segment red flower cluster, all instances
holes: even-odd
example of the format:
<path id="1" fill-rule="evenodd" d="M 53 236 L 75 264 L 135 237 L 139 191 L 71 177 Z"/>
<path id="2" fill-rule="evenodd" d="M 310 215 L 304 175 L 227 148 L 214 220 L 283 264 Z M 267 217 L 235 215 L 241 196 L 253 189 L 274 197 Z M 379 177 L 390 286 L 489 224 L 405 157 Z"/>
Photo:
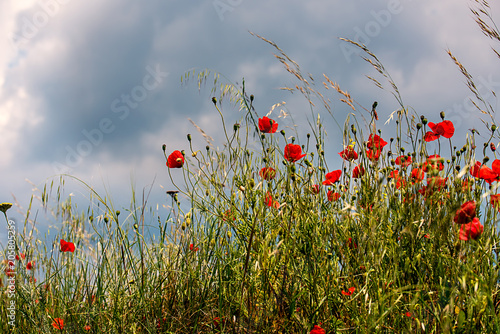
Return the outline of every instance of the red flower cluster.
<path id="1" fill-rule="evenodd" d="M 461 241 L 462 240 L 466 241 L 471 239 L 475 240 L 482 234 L 484 227 L 476 216 L 476 203 L 473 201 L 469 201 L 462 204 L 461 208 L 457 210 L 454 218 L 454 222 L 461 225 L 459 237 Z"/>
<path id="2" fill-rule="evenodd" d="M 259 118 L 258 121 L 259 130 L 264 133 L 274 133 L 276 132 L 278 127 L 278 123 L 273 120 L 268 118 L 269 117 L 262 117 L 264 118 Z"/>
<path id="3" fill-rule="evenodd" d="M 180 168 L 183 166 L 184 162 L 184 157 L 182 153 L 180 151 L 176 150 L 174 152 L 170 154 L 168 158 L 166 163 L 167 167 L 172 168 Z"/>
<path id="4" fill-rule="evenodd" d="M 402 155 L 402 156 L 397 157 L 395 161 L 396 165 L 400 166 L 404 168 L 408 167 L 411 164 L 412 160 L 411 156 Z"/>
<path id="5" fill-rule="evenodd" d="M 195 252 L 199 250 L 199 249 L 198 247 L 194 247 L 194 244 L 190 244 L 189 248 L 191 249 L 189 250 Z"/>
<path id="6" fill-rule="evenodd" d="M 306 156 L 306 154 L 302 154 L 302 150 L 300 145 L 288 144 L 285 147 L 284 152 L 284 156 L 285 160 L 292 162 L 295 162 Z"/>
<path id="7" fill-rule="evenodd" d="M 380 136 L 376 135 L 370 134 L 369 138 L 367 142 L 367 148 L 366 154 L 368 158 L 369 159 L 373 161 L 378 161 L 379 157 L 380 157 L 381 151 L 387 144 Z"/>
<path id="8" fill-rule="evenodd" d="M 433 141 L 437 139 L 441 136 L 445 137 L 446 138 L 451 138 L 453 135 L 455 130 L 454 127 L 453 123 L 450 121 L 446 120 L 436 124 L 431 122 L 429 122 L 429 127 L 430 127 L 432 131 L 427 132 L 424 137 L 424 140 L 427 142 Z"/>

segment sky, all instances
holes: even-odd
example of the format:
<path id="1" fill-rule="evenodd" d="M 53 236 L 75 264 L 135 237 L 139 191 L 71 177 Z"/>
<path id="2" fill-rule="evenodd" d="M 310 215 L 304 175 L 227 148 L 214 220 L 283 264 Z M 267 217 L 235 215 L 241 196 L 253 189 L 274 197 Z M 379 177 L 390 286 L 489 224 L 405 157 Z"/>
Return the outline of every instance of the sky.
<path id="1" fill-rule="evenodd" d="M 296 124 L 304 125 L 303 138 L 307 128 L 308 107 L 303 97 L 280 89 L 297 83 L 273 55 L 277 50 L 249 32 L 255 33 L 274 42 L 321 86 L 323 72 L 367 109 L 378 100 L 379 128 L 398 106 L 390 91 L 379 90 L 365 75 L 380 78 L 372 67 L 360 58 L 360 52 L 338 38 L 343 37 L 365 44 L 381 61 L 399 88 L 405 105 L 428 117 L 429 121 L 439 122 L 439 112 L 444 110 L 463 139 L 470 128 L 486 131 L 469 100 L 473 96 L 466 86 L 464 78 L 445 51 L 450 49 L 474 77 L 485 99 L 497 108 L 500 89 L 500 66 L 490 47 L 495 45 L 478 28 L 468 8 L 473 2 L 465 0 L 358 0 L 344 1 L 328 0 L 290 1 L 235 0 L 179 1 L 85 0 L 5 0 L 0 3 L 0 50 L 0 166 L 0 202 L 17 202 L 20 207 L 9 210 L 10 218 L 21 222 L 32 195 L 63 173 L 70 174 L 110 196 L 117 208 L 129 206 L 133 185 L 138 194 L 151 189 L 149 204 L 162 206 L 170 203 L 164 191 L 175 189 L 168 175 L 161 146 L 167 143 L 167 153 L 188 148 L 186 135 L 192 132 L 195 144 L 202 148 L 206 145 L 188 119 L 193 121 L 218 142 L 222 143 L 220 117 L 211 102 L 210 85 L 199 91 L 195 81 L 182 84 L 181 79 L 188 71 L 208 69 L 230 83 L 241 84 L 244 77 L 247 92 L 254 95 L 256 112 L 265 116 L 273 104 L 284 101 Z M 318 107 L 329 136 L 327 149 L 333 160 L 343 148 L 341 134 L 332 117 Z M 64 196 L 70 196 L 85 209 L 90 194 L 80 183 L 67 179 Z M 331 100 L 334 117 L 341 125 L 350 110 L 331 90 L 326 92 Z M 237 120 L 240 115 L 237 108 L 226 105 L 223 111 L 228 122 Z M 493 17 L 500 21 L 500 5 L 491 3 Z M 0 230 L 0 242 L 7 234 Z M 279 120 L 285 126 L 290 119 Z"/>

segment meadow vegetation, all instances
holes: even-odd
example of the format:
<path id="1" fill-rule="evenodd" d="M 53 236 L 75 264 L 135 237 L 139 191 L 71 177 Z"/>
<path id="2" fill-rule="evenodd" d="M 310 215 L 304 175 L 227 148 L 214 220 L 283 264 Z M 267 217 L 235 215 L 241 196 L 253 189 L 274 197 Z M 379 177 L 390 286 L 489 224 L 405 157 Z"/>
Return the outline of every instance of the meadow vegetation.
<path id="1" fill-rule="evenodd" d="M 28 207 L 25 221 L 19 223 L 14 250 L 4 245 L 0 331 L 24 333 L 461 333 L 500 333 L 499 232 L 500 195 L 496 190 L 500 176 L 500 163 L 496 151 L 500 138 L 493 107 L 481 97 L 470 74 L 450 50 L 449 55 L 466 78 L 485 127 L 480 138 L 476 129 L 465 134 L 465 144 L 458 147 L 454 124 L 438 109 L 421 115 L 404 104 L 396 85 L 377 57 L 364 46 L 345 39 L 362 50 L 365 58 L 388 84 L 400 107 L 390 115 L 391 136 L 384 134 L 375 103 L 365 109 L 326 74 L 322 83 L 327 92 L 321 94 L 310 77 L 274 43 L 258 36 L 275 48 L 277 58 L 297 80 L 297 86 L 286 89 L 303 94 L 311 106 L 309 130 L 302 124 L 293 132 L 282 127 L 281 105 L 274 105 L 268 114 L 254 108 L 254 96 L 247 93 L 244 85 L 221 84 L 219 76 L 208 71 L 186 73 L 185 80 L 196 80 L 200 87 L 214 78 L 213 107 L 219 113 L 225 140 L 223 148 L 196 145 L 188 133 L 185 151 L 164 145 L 165 171 L 173 181 L 183 178 L 176 191 L 168 191 L 172 213 L 164 218 L 145 201 L 138 203 L 134 195 L 129 208 L 117 210 L 109 199 L 90 189 L 90 206 L 83 211 L 61 196 L 66 177 L 43 188 L 39 199 L 60 229 L 40 236 L 32 210 Z M 332 115 L 330 99 L 335 94 L 351 110 L 342 127 L 343 142 L 326 141 L 324 122 L 316 108 L 323 108 Z M 498 43 L 500 38 L 485 1 L 473 1 L 473 12 L 481 30 Z M 16 327 L 8 325 L 9 278 L 15 278 Z M 241 112 L 239 122 L 227 125 L 222 106 Z M 5 202 L 0 208 L 8 222 L 9 205 Z M 328 163 L 330 156 L 338 154 L 340 163 Z M 385 85 L 370 77 L 379 88 Z"/>

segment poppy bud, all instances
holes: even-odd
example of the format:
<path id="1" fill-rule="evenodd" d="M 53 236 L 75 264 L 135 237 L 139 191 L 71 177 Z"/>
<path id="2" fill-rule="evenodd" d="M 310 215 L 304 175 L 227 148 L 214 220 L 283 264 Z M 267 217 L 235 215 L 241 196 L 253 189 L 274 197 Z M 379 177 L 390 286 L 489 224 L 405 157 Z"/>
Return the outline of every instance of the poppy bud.
<path id="1" fill-rule="evenodd" d="M 292 137 L 291 140 L 292 143 L 296 142 L 295 141 L 295 137 Z"/>
<path id="2" fill-rule="evenodd" d="M 422 124 L 421 123 L 417 123 L 416 128 L 417 126 L 417 130 L 420 130 L 422 128 Z"/>
<path id="3" fill-rule="evenodd" d="M 192 153 L 192 157 L 196 157 L 197 155 L 197 151 L 196 151 Z"/>
<path id="4" fill-rule="evenodd" d="M 353 125 L 351 125 L 351 130 L 354 135 L 355 135 L 357 131 L 356 130 L 355 126 Z"/>
<path id="5" fill-rule="evenodd" d="M 457 157 L 459 157 L 461 153 L 460 151 L 457 151 L 456 154 Z"/>
<path id="6" fill-rule="evenodd" d="M 444 120 L 445 118 L 445 112 L 443 111 L 441 111 L 440 114 L 441 119 Z"/>
<path id="7" fill-rule="evenodd" d="M 394 159 L 390 159 L 392 160 L 390 161 L 392 166 L 396 165 L 395 164 L 395 160 Z"/>
<path id="8" fill-rule="evenodd" d="M 138 230 L 138 224 L 137 223 L 133 225 L 134 229 L 137 230 Z"/>
<path id="9" fill-rule="evenodd" d="M 162 149 L 165 153 L 166 149 L 166 144 L 163 144 L 162 147 Z"/>
<path id="10" fill-rule="evenodd" d="M 107 217 L 105 217 L 104 220 L 105 223 L 108 223 L 109 222 L 109 218 Z"/>
<path id="11" fill-rule="evenodd" d="M 457 172 L 460 172 L 461 169 L 460 166 L 456 166 L 455 168 Z"/>
<path id="12" fill-rule="evenodd" d="M 405 148 L 404 147 L 400 147 L 402 148 L 400 149 L 403 154 L 405 152 Z"/>
<path id="13" fill-rule="evenodd" d="M 496 150 L 496 148 L 494 144 L 492 143 L 490 143 L 490 148 L 492 152 L 495 152 Z"/>
<path id="14" fill-rule="evenodd" d="M 217 102 L 217 99 L 214 97 L 212 97 L 212 101 L 214 104 L 214 106 Z"/>
<path id="15" fill-rule="evenodd" d="M 233 130 L 236 131 L 239 129 L 240 125 L 239 123 L 235 123 L 233 126 Z"/>
<path id="16" fill-rule="evenodd" d="M 292 173 L 295 173 L 296 171 L 295 165 L 292 165 L 290 170 L 291 170 Z"/>
<path id="17" fill-rule="evenodd" d="M 228 230 L 227 235 L 229 239 L 233 236 L 232 235 L 231 231 L 229 231 Z"/>
<path id="18" fill-rule="evenodd" d="M 285 130 L 282 129 L 280 132 L 284 137 L 285 135 Z"/>
<path id="19" fill-rule="evenodd" d="M 265 139 L 265 135 L 263 134 L 261 134 L 261 139 L 264 140 Z"/>
<path id="20" fill-rule="evenodd" d="M 490 158 L 487 156 L 485 156 L 483 160 L 483 164 L 486 164 L 489 160 Z"/>
<path id="21" fill-rule="evenodd" d="M 423 119 L 426 118 L 422 115 L 421 114 L 420 118 L 423 122 Z"/>
<path id="22" fill-rule="evenodd" d="M 254 95 L 250 95 L 250 100 L 252 103 L 254 99 Z"/>
<path id="23" fill-rule="evenodd" d="M 306 135 L 308 139 L 309 139 L 311 135 L 309 134 L 311 133 L 307 133 L 307 135 Z"/>
<path id="24" fill-rule="evenodd" d="M 190 143 L 191 141 L 191 134 L 187 134 L 187 138 Z"/>
<path id="25" fill-rule="evenodd" d="M 186 225 L 184 222 L 181 226 L 181 229 L 184 231 L 186 229 Z"/>
<path id="26" fill-rule="evenodd" d="M 452 156 L 451 161 L 454 162 L 456 161 L 456 157 L 454 156 Z"/>
<path id="27" fill-rule="evenodd" d="M 118 210 L 116 212 L 116 216 L 119 216 L 121 212 Z"/>
<path id="28" fill-rule="evenodd" d="M 422 122 L 425 126 L 428 122 L 428 121 L 425 117 L 422 121 Z"/>
<path id="29" fill-rule="evenodd" d="M 208 145 L 206 147 L 207 152 L 208 150 L 209 152 L 209 148 L 210 149 Z"/>
<path id="30" fill-rule="evenodd" d="M 492 124 L 491 129 L 493 133 L 497 128 L 498 127 L 494 124 Z"/>
<path id="31" fill-rule="evenodd" d="M 252 177 L 249 181 L 249 184 L 252 189 L 255 185 L 255 182 L 253 178 Z"/>

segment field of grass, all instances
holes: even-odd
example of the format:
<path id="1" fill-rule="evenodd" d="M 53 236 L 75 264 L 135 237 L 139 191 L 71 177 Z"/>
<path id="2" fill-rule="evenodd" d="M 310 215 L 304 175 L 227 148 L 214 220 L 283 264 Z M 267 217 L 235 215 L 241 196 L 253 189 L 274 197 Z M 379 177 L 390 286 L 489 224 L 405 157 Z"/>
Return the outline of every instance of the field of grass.
<path id="1" fill-rule="evenodd" d="M 452 333 L 500 333 L 499 232 L 500 193 L 496 194 L 500 173 L 500 162 L 496 151 L 500 138 L 493 107 L 481 98 L 468 72 L 449 51 L 450 57 L 464 74 L 470 89 L 478 95 L 478 114 L 483 115 L 487 140 L 478 139 L 475 130 L 466 134 L 465 145 L 458 147 L 453 123 L 439 110 L 421 115 L 404 105 L 394 82 L 374 54 L 361 45 L 348 41 L 364 50 L 366 58 L 389 83 L 401 105 L 388 122 L 395 130 L 392 138 L 379 129 L 385 120 L 378 120 L 377 103 L 365 109 L 326 75 L 322 84 L 353 110 L 343 125 L 343 142 L 327 142 L 322 121 L 312 102 L 330 111 L 329 100 L 318 93 L 294 62 L 272 42 L 258 36 L 275 47 L 277 58 L 299 82 L 292 90 L 300 92 L 311 102 L 310 133 L 292 133 L 282 127 L 278 104 L 267 115 L 253 108 L 254 97 L 242 87 L 215 83 L 212 102 L 221 119 L 225 138 L 224 148 L 197 147 L 187 134 L 188 151 L 162 146 L 166 161 L 165 171 L 173 180 L 185 179 L 177 191 L 170 192 L 172 209 L 169 217 L 160 217 L 155 210 L 133 200 L 128 210 L 114 208 L 112 203 L 89 187 L 91 204 L 83 211 L 60 195 L 69 176 L 61 177 L 60 185 L 48 184 L 41 192 L 41 203 L 61 227 L 48 238 L 38 233 L 35 218 L 28 207 L 24 224 L 19 222 L 15 236 L 3 249 L 0 312 L 0 332 L 35 333 Z M 475 3 L 485 12 L 475 11 L 483 32 L 499 43 L 500 38 L 483 0 Z M 241 118 L 236 124 L 226 124 L 222 109 L 224 104 L 240 110 Z M 211 72 L 189 73 L 184 79 L 197 80 L 200 85 L 213 78 Z M 338 153 L 342 159 L 339 165 L 328 165 L 327 158 Z M 9 227 L 9 202 L 0 206 Z M 427 150 L 430 142 L 438 142 L 438 150 Z M 15 310 L 15 320 L 9 324 L 11 311 Z M 360 114 L 370 115 L 362 122 Z"/>

